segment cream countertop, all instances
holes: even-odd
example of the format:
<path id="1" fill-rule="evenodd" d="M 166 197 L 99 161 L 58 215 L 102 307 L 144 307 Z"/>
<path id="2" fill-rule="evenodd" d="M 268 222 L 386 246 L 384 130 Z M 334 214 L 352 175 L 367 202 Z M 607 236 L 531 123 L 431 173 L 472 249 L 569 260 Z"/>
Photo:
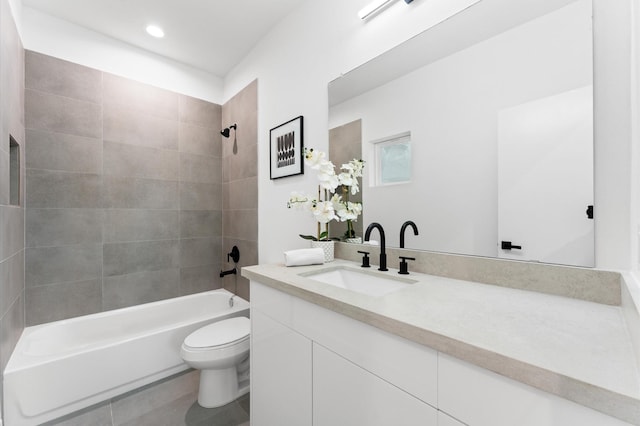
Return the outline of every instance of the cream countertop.
<path id="1" fill-rule="evenodd" d="M 381 297 L 372 297 L 322 283 L 300 275 L 310 271 L 341 266 L 360 267 L 354 262 L 338 260 L 326 265 L 288 268 L 283 265 L 259 265 L 242 268 L 243 276 L 334 311 L 530 385 L 640 426 L 640 376 L 634 352 L 621 307 L 552 295 L 411 272 L 408 278 L 418 281 L 406 288 Z M 374 272 L 398 277 L 397 270 L 379 272 L 372 268 Z"/>

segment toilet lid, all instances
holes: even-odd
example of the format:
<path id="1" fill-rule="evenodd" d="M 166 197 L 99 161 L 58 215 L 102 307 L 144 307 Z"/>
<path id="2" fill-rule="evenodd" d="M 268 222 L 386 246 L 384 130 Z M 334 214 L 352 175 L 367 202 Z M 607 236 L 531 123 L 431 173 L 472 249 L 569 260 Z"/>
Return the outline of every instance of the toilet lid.
<path id="1" fill-rule="evenodd" d="M 193 332 L 184 339 L 184 344 L 193 348 L 201 348 L 226 345 L 248 337 L 250 333 L 250 320 L 245 317 L 235 317 L 207 325 Z"/>

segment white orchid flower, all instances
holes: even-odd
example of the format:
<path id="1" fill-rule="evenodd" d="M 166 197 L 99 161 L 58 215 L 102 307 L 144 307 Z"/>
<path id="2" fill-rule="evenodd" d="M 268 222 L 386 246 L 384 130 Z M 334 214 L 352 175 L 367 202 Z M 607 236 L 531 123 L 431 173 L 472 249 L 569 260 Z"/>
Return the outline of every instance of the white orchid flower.
<path id="1" fill-rule="evenodd" d="M 316 220 L 321 223 L 326 224 L 332 220 L 337 219 L 333 205 L 330 201 L 321 201 L 316 203 L 312 208 L 312 212 Z"/>
<path id="2" fill-rule="evenodd" d="M 312 149 L 305 149 L 304 154 L 305 159 L 305 163 L 311 168 L 315 170 L 320 169 L 323 163 L 327 162 L 326 157 L 325 153 L 321 151 L 317 151 Z"/>
<path id="3" fill-rule="evenodd" d="M 318 177 L 320 188 L 328 190 L 332 192 L 335 192 L 335 190 L 339 184 L 339 180 L 331 168 L 330 172 L 324 173 L 319 173 Z"/>
<path id="4" fill-rule="evenodd" d="M 287 204 L 288 208 L 305 209 L 309 208 L 311 204 L 314 200 L 310 197 L 302 193 L 301 193 L 295 191 L 291 193 L 290 198 Z"/>

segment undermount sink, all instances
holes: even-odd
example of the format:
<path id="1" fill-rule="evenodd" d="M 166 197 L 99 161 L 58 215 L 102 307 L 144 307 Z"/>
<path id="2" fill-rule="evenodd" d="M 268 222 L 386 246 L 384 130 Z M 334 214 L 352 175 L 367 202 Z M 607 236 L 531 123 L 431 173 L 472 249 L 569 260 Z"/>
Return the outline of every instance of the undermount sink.
<path id="1" fill-rule="evenodd" d="M 378 297 L 400 290 L 416 282 L 416 281 L 400 277 L 380 274 L 367 270 L 361 270 L 349 267 L 337 266 L 307 273 L 301 275 L 317 281 L 363 294 Z"/>

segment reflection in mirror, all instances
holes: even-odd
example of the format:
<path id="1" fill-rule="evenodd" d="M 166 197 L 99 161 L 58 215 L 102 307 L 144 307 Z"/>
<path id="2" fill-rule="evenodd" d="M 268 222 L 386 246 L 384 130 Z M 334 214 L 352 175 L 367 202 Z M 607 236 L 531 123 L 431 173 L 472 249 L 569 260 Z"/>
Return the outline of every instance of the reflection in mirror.
<path id="1" fill-rule="evenodd" d="M 407 240 L 407 248 L 593 267 L 593 222 L 585 212 L 593 202 L 592 8 L 590 0 L 484 0 L 329 84 L 330 129 L 361 119 L 362 155 L 367 162 L 363 184 L 363 223 L 378 222 L 385 226 L 389 246 L 398 246 L 400 225 L 410 218 L 419 226 L 420 234 Z M 392 185 L 376 185 L 371 165 L 374 142 L 402 133 L 411 133 L 411 181 Z M 393 80 L 376 80 L 376 74 L 395 74 Z M 332 129 L 330 136 L 330 157 L 336 148 Z"/>
<path id="2" fill-rule="evenodd" d="M 344 124 L 329 131 L 329 158 L 338 169 L 343 164 L 345 164 L 354 159 L 361 160 L 362 156 L 361 141 L 362 141 L 361 126 L 361 121 L 359 119 L 352 122 Z M 347 227 L 346 222 L 332 221 L 330 227 L 330 237 L 343 239 L 346 235 Z M 363 234 L 362 215 L 353 224 L 354 231 L 356 236 L 361 238 Z M 349 195 L 350 202 L 362 202 L 362 184 L 359 193 Z"/>

